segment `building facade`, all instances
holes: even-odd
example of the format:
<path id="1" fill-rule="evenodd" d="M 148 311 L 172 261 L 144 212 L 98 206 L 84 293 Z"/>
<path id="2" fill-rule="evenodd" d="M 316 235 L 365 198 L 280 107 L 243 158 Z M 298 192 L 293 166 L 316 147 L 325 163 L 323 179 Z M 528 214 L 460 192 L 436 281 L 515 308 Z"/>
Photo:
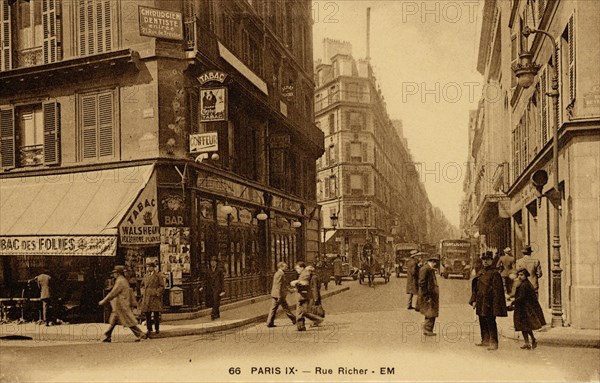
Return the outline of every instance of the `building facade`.
<path id="1" fill-rule="evenodd" d="M 535 2 L 517 1 L 511 2 L 485 1 L 478 68 L 487 81 L 494 81 L 494 97 L 497 102 L 484 102 L 478 111 L 486 122 L 490 116 L 493 122 L 482 124 L 482 138 L 487 134 L 496 144 L 482 150 L 475 162 L 493 160 L 492 168 L 501 162 L 504 187 L 495 208 L 490 198 L 476 206 L 480 214 L 475 214 L 475 221 L 465 218 L 468 223 L 487 228 L 497 227 L 497 222 L 510 222 L 510 245 L 518 256 L 524 246 L 531 245 L 535 255 L 541 262 L 544 276 L 540 281 L 540 303 L 549 309 L 558 297 L 562 296 L 562 310 L 564 322 L 578 328 L 600 328 L 598 301 L 600 297 L 600 210 L 599 206 L 600 132 L 600 75 L 597 70 L 597 63 L 600 58 L 600 43 L 597 38 L 600 6 L 597 2 L 573 1 L 540 1 Z M 541 65 L 532 86 L 523 89 L 512 71 L 522 52 L 531 52 L 535 63 Z M 559 221 L 561 283 L 552 286 L 554 220 L 556 212 Z M 537 170 L 544 170 L 550 180 L 538 191 L 531 182 L 531 177 Z M 559 185 L 554 184 L 553 141 L 555 129 L 558 137 L 558 163 Z M 558 77 L 558 110 L 553 111 L 552 98 L 546 94 L 551 91 L 554 74 Z M 557 53 L 549 38 L 539 33 L 523 36 L 522 32 L 526 26 L 545 31 L 556 39 Z M 476 175 L 472 189 L 477 199 L 484 194 L 477 192 Z M 491 176 L 493 189 L 502 183 Z M 490 248 L 501 248 L 494 243 L 486 243 Z M 504 228 L 492 234 L 506 233 Z"/>
<path id="2" fill-rule="evenodd" d="M 346 257 L 351 265 L 358 266 L 364 243 L 371 240 L 379 256 L 392 255 L 394 251 L 394 244 L 404 242 L 429 243 L 433 241 L 430 230 L 435 220 L 447 222 L 439 210 L 435 214 L 420 178 L 419 167 L 413 160 L 402 132 L 402 124 L 400 120 L 392 121 L 388 116 L 384 99 L 379 88 L 369 60 L 357 60 L 353 58 L 351 44 L 343 41 L 324 39 L 324 61 L 316 63 L 315 120 L 325 137 L 325 152 L 317 164 L 317 199 L 322 208 L 322 230 L 323 252 L 340 254 Z M 337 227 L 333 227 L 331 220 L 332 215 L 338 217 Z"/>
<path id="3" fill-rule="evenodd" d="M 207 0 L 124 2 L 105 0 L 60 1 L 56 0 L 2 0 L 0 77 L 1 179 L 0 276 L 3 296 L 17 296 L 25 281 L 46 267 L 58 277 L 64 291 L 89 290 L 80 303 L 91 311 L 103 293 L 108 273 L 114 264 L 126 264 L 132 272 L 132 284 L 143 275 L 146 260 L 157 261 L 171 288 L 163 297 L 171 312 L 194 312 L 206 305 L 202 290 L 206 265 L 213 255 L 221 260 L 226 274 L 226 301 L 265 294 L 278 261 L 295 262 L 318 254 L 319 222 L 311 217 L 318 209 L 314 180 L 316 176 L 315 161 L 323 153 L 323 135 L 313 122 L 313 79 L 311 13 L 309 1 L 217 1 Z"/>

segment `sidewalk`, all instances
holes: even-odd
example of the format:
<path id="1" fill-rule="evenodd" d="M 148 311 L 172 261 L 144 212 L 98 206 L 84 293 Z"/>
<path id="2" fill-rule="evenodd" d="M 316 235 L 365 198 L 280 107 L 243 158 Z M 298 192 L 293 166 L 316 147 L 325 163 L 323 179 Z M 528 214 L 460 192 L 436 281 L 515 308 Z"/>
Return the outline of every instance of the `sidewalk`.
<path id="1" fill-rule="evenodd" d="M 546 321 L 548 324 L 538 331 L 534 331 L 534 335 L 538 343 L 542 345 L 552 345 L 574 347 L 583 347 L 600 348 L 600 330 L 580 329 L 569 327 L 550 327 L 550 323 L 552 316 L 550 311 L 544 311 Z M 509 312 L 507 317 L 497 317 L 498 332 L 503 337 L 516 340 L 523 342 L 523 337 L 521 331 L 515 332 L 513 324 L 513 312 Z"/>
<path id="2" fill-rule="evenodd" d="M 232 303 L 220 306 L 221 318 L 214 321 L 210 320 L 210 309 L 204 309 L 194 315 L 195 319 L 173 320 L 167 320 L 173 315 L 167 315 L 161 324 L 159 334 L 152 334 L 152 338 L 159 338 L 206 334 L 235 328 L 258 322 L 265 322 L 271 302 L 270 297 L 266 295 L 242 301 Z M 66 324 L 48 327 L 34 323 L 10 323 L 0 325 L 0 339 L 31 339 L 38 342 L 49 341 L 74 342 L 87 342 L 96 343 L 101 340 L 109 324 L 99 323 Z M 112 342 L 126 342 L 136 340 L 130 330 L 121 326 L 116 326 L 112 336 Z M 349 290 L 348 284 L 338 286 L 330 284 L 328 290 L 321 289 L 322 298 L 327 298 L 345 291 Z M 279 325 L 291 323 L 279 309 L 276 321 Z M 291 308 L 295 308 L 294 294 L 289 294 L 288 299 Z M 140 326 L 141 330 L 146 331 L 145 327 Z"/>

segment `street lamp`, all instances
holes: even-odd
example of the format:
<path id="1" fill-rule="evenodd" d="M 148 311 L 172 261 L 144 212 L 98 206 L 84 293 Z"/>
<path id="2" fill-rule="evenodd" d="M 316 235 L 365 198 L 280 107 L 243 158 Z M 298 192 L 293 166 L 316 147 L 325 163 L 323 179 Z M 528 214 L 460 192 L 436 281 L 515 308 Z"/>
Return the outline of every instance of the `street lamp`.
<path id="1" fill-rule="evenodd" d="M 552 260 L 552 327 L 558 327 L 563 326 L 562 296 L 561 293 L 562 282 L 561 277 L 562 270 L 560 266 L 561 259 L 560 248 L 559 217 L 561 206 L 561 198 L 559 192 L 559 174 L 558 159 L 559 155 L 558 151 L 559 147 L 558 124 L 559 124 L 558 111 L 559 90 L 558 89 L 558 63 L 555 62 L 551 88 L 547 95 L 552 98 L 555 123 L 553 131 L 553 156 L 554 178 L 554 187 L 558 195 L 554 202 L 555 212 L 553 219 L 553 241 L 552 245 L 553 249 Z M 532 55 L 527 52 L 520 55 L 520 62 L 512 68 L 518 79 L 519 83 L 523 88 L 527 88 L 532 85 L 534 78 L 541 66 L 531 62 Z M 549 38 L 553 46 L 553 59 L 557 61 L 559 50 L 554 37 L 544 30 L 532 29 L 526 26 L 522 32 L 523 36 L 527 37 L 531 34 L 539 33 Z"/>
<path id="2" fill-rule="evenodd" d="M 323 232 L 323 255 L 325 255 L 326 245 L 326 234 L 328 231 L 335 230 L 338 224 L 338 221 L 339 217 L 338 217 L 336 212 L 333 212 L 330 217 L 329 216 L 331 222 L 332 228 L 328 228 L 324 227 L 322 228 Z"/>

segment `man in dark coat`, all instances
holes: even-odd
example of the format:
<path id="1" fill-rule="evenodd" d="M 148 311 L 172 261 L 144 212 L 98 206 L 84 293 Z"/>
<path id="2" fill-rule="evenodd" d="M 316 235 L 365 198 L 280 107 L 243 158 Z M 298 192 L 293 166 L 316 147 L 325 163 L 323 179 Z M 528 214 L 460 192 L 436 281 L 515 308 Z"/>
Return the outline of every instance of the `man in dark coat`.
<path id="1" fill-rule="evenodd" d="M 220 304 L 221 298 L 225 295 L 224 288 L 224 269 L 218 264 L 217 257 L 213 256 L 210 261 L 210 265 L 207 271 L 207 303 L 212 303 L 211 320 L 214 320 L 220 317 Z"/>
<path id="2" fill-rule="evenodd" d="M 433 331 L 436 318 L 439 316 L 439 290 L 434 269 L 437 258 L 433 256 L 428 258 L 427 263 L 420 268 L 418 280 L 419 290 L 419 311 L 425 316 L 425 320 L 423 324 L 423 334 L 426 336 L 433 336 L 437 335 Z"/>
<path id="3" fill-rule="evenodd" d="M 362 269 L 366 272 L 368 279 L 368 283 L 370 287 L 374 287 L 374 275 L 376 266 L 376 262 L 373 253 L 373 247 L 370 243 L 366 243 L 363 248 L 363 262 Z"/>
<path id="4" fill-rule="evenodd" d="M 493 255 L 489 250 L 482 255 L 482 262 L 484 267 L 472 281 L 472 295 L 469 302 L 475 309 L 479 319 L 482 340 L 476 346 L 485 346 L 490 350 L 498 350 L 498 334 L 497 330 L 496 317 L 507 317 L 507 309 L 502 278 L 500 274 L 494 266 Z"/>
<path id="5" fill-rule="evenodd" d="M 147 272 L 142 281 L 141 287 L 142 295 L 142 300 L 139 306 L 140 312 L 145 313 L 147 330 L 147 335 L 149 336 L 152 330 L 152 326 L 154 322 L 155 333 L 159 334 L 160 314 L 163 308 L 162 304 L 163 292 L 165 288 L 165 284 L 163 276 L 156 270 L 156 265 L 153 261 L 149 261 L 146 265 Z"/>
<path id="6" fill-rule="evenodd" d="M 335 280 L 335 284 L 337 285 L 341 285 L 342 283 L 342 271 L 343 273 L 342 266 L 342 261 L 339 255 L 337 256 L 336 256 L 333 262 L 333 272 Z"/>
<path id="7" fill-rule="evenodd" d="M 412 250 L 410 253 L 410 257 L 407 261 L 406 265 L 407 273 L 406 288 L 406 292 L 409 296 L 407 309 L 411 310 L 415 308 L 412 305 L 414 295 L 418 295 L 418 289 L 419 267 L 416 258 L 418 254 L 418 250 Z"/>

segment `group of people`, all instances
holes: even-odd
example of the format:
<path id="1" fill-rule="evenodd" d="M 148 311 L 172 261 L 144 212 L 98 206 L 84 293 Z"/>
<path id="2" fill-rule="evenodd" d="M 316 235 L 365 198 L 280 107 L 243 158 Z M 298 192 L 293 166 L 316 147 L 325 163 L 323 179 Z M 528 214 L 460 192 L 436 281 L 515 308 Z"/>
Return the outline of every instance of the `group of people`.
<path id="1" fill-rule="evenodd" d="M 496 317 L 506 317 L 508 311 L 514 310 L 514 327 L 516 331 L 521 331 L 525 342 L 521 349 L 535 349 L 538 344 L 533 332 L 546 324 L 541 306 L 538 301 L 538 279 L 542 277 L 540 262 L 532 254 L 532 247 L 526 246 L 522 251 L 523 257 L 515 262 L 510 248 L 506 248 L 495 257 L 490 250 L 481 255 L 482 267 L 472 279 L 470 304 L 474 308 L 480 324 L 481 341 L 475 345 L 485 347 L 489 350 L 498 350 L 498 334 Z M 406 292 L 408 296 L 407 309 L 420 311 L 424 316 L 423 335 L 428 336 L 436 335 L 433 331 L 435 320 L 439 313 L 439 291 L 434 269 L 437 258 L 431 255 L 423 264 L 419 258 L 420 252 L 413 250 L 407 263 L 407 277 Z M 417 295 L 416 306 L 413 306 L 413 295 Z"/>
<path id="2" fill-rule="evenodd" d="M 307 318 L 312 321 L 313 326 L 319 326 L 324 319 L 324 311 L 321 304 L 321 299 L 320 288 L 321 282 L 318 274 L 313 266 L 304 264 L 306 262 L 296 262 L 294 269 L 298 275 L 298 278 L 292 281 L 289 286 L 296 292 L 297 304 L 296 314 L 293 314 L 287 302 L 287 295 L 290 288 L 286 285 L 285 272 L 288 266 L 285 262 L 279 262 L 277 266 L 277 270 L 274 275 L 271 293 L 272 302 L 267 319 L 267 327 L 276 327 L 274 322 L 277 310 L 281 306 L 287 316 L 297 327 L 297 331 L 306 331 L 306 326 L 305 322 Z"/>
<path id="3" fill-rule="evenodd" d="M 163 309 L 163 292 L 165 288 L 165 279 L 158 271 L 155 262 L 149 260 L 146 264 L 146 273 L 142 281 L 140 290 L 142 295 L 139 305 L 133 291 L 130 287 L 129 282 L 125 275 L 127 269 L 122 265 L 116 265 L 112 271 L 114 282 L 112 289 L 98 304 L 103 305 L 110 303 L 112 311 L 109 320 L 109 327 L 104 335 L 103 342 L 111 342 L 112 333 L 117 324 L 130 328 L 138 341 L 148 338 L 151 334 L 154 327 L 154 334 L 159 334 L 160 320 L 160 314 Z M 213 256 L 207 269 L 207 304 L 212 307 L 210 319 L 214 320 L 220 317 L 220 300 L 225 295 L 224 288 L 224 268 L 218 264 L 218 258 Z M 138 326 L 138 320 L 132 309 L 136 306 L 145 316 L 147 331 L 145 334 Z"/>

